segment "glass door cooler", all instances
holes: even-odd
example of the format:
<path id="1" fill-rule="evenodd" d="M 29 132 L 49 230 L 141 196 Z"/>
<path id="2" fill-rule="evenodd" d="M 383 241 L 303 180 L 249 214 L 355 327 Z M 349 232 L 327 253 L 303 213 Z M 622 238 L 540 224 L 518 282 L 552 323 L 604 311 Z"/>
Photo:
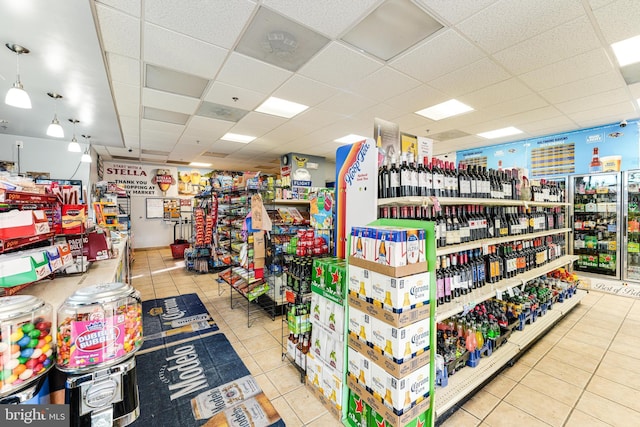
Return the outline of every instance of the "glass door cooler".
<path id="1" fill-rule="evenodd" d="M 570 177 L 570 184 L 572 207 L 573 228 L 572 253 L 580 258 L 574 263 L 574 270 L 605 275 L 620 279 L 620 258 L 618 251 L 620 244 L 620 235 L 619 230 L 621 206 L 620 173 L 599 173 L 586 175 L 574 175 Z"/>
<path id="2" fill-rule="evenodd" d="M 623 187 L 624 205 L 622 210 L 623 216 L 623 224 L 625 227 L 623 237 L 623 247 L 625 251 L 623 258 L 622 268 L 623 272 L 623 280 L 640 281 L 640 170 L 631 170 L 624 173 Z"/>

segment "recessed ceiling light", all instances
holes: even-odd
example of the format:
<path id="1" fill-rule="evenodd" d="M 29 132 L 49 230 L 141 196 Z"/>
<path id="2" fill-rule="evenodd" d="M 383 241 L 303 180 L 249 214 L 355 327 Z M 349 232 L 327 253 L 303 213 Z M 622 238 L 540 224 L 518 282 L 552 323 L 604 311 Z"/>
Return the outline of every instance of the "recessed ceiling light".
<path id="1" fill-rule="evenodd" d="M 257 112 L 273 115 L 286 118 L 291 118 L 309 108 L 308 106 L 301 104 L 274 97 L 271 97 L 254 110 Z"/>
<path id="2" fill-rule="evenodd" d="M 474 111 L 473 108 L 461 102 L 453 99 L 441 103 L 415 112 L 417 114 L 436 121 L 465 113 L 465 112 Z"/>
<path id="3" fill-rule="evenodd" d="M 210 167 L 211 165 L 211 163 L 210 163 L 193 162 L 189 163 L 189 166 L 196 167 Z"/>
<path id="4" fill-rule="evenodd" d="M 488 139 L 494 139 L 502 137 L 514 135 L 519 134 L 524 132 L 514 127 L 508 127 L 491 131 L 476 134 L 479 136 Z"/>
<path id="5" fill-rule="evenodd" d="M 223 140 L 235 142 L 244 143 L 248 143 L 256 139 L 256 137 L 255 136 L 251 136 L 238 134 L 231 133 L 227 133 L 219 139 Z"/>
<path id="6" fill-rule="evenodd" d="M 350 144 L 361 141 L 366 139 L 366 137 L 354 134 L 350 134 L 334 140 L 336 142 L 344 144 Z"/>
<path id="7" fill-rule="evenodd" d="M 611 46 L 620 66 L 622 67 L 626 65 L 632 64 L 640 61 L 640 35 L 638 35 L 628 39 L 617 42 L 612 44 Z"/>

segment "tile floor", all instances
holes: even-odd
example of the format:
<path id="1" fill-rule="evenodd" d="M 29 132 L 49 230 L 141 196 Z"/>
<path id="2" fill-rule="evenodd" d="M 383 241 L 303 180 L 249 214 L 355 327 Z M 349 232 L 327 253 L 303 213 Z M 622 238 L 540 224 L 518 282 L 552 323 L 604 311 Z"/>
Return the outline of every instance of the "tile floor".
<path id="1" fill-rule="evenodd" d="M 640 366 L 637 362 L 635 342 L 640 339 L 640 301 L 591 291 L 574 310 L 512 366 L 507 368 L 444 422 L 443 426 L 560 426 L 640 426 Z M 184 293 L 198 293 L 219 326 L 289 427 L 305 426 L 324 427 L 341 426 L 299 381 L 299 373 L 286 361 L 282 361 L 280 345 L 281 322 L 259 313 L 251 328 L 247 328 L 246 311 L 229 308 L 229 288 L 220 296 L 212 275 L 189 273 L 173 258 L 168 248 L 159 250 L 137 250 L 132 274 L 133 284 L 142 294 L 143 299 L 159 298 Z"/>

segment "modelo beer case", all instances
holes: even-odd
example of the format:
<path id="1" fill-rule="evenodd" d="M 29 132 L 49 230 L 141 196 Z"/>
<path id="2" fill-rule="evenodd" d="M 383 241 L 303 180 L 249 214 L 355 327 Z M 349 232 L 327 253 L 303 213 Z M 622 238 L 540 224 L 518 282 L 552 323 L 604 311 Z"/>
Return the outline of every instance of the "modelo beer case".
<path id="1" fill-rule="evenodd" d="M 122 283 L 106 283 L 79 289 L 60 306 L 57 313 L 57 332 L 58 354 L 56 365 L 59 370 L 68 374 L 66 381 L 66 401 L 70 406 L 72 425 L 85 427 L 107 425 L 125 426 L 136 420 L 139 414 L 139 401 L 134 353 L 142 346 L 142 306 L 139 292 L 129 285 Z"/>
<path id="2" fill-rule="evenodd" d="M 51 306 L 40 299 L 29 295 L 20 295 L 0 298 L 0 403 L 49 403 L 37 397 L 42 393 L 43 397 L 48 393 L 43 387 L 46 382 L 46 374 L 53 365 L 54 361 L 54 346 L 51 333 L 53 311 Z"/>

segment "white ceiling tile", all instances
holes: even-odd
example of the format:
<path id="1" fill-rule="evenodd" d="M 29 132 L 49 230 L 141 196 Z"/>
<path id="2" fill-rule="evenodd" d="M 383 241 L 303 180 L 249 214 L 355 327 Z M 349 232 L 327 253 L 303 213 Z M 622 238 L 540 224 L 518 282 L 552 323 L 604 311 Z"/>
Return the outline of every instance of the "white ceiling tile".
<path id="1" fill-rule="evenodd" d="M 429 128 L 431 128 L 434 122 L 422 116 L 413 113 L 410 113 L 397 117 L 390 121 L 399 125 L 401 131 L 404 131 L 408 129 L 420 128 L 424 131 Z M 389 120 L 387 118 L 383 117 L 377 117 L 382 119 Z M 373 128 L 373 120 L 371 124 Z"/>
<path id="2" fill-rule="evenodd" d="M 459 0 L 455 1 L 447 0 L 413 0 L 419 5 L 423 6 L 426 10 L 435 12 L 435 14 L 443 18 L 450 24 L 455 24 L 467 18 L 495 2 L 497 0 Z"/>
<path id="3" fill-rule="evenodd" d="M 507 79 L 511 76 L 488 57 L 474 63 L 429 82 L 430 86 L 454 97 L 477 90 Z"/>
<path id="4" fill-rule="evenodd" d="M 556 118 L 563 115 L 555 106 L 547 106 L 545 107 L 539 108 L 531 110 L 516 114 L 511 115 L 507 117 L 510 123 L 515 126 L 518 126 L 522 124 L 540 121 L 550 119 Z"/>
<path id="5" fill-rule="evenodd" d="M 345 116 L 334 111 L 320 109 L 318 108 L 311 108 L 298 115 L 291 121 L 303 125 L 307 125 L 306 130 L 317 130 L 317 129 L 343 119 L 345 118 Z"/>
<path id="6" fill-rule="evenodd" d="M 257 2 L 244 0 L 228 1 L 198 1 L 188 6 L 182 3 L 171 0 L 145 0 L 145 17 L 147 21 L 191 37 L 226 48 L 231 49 L 251 16 Z"/>
<path id="7" fill-rule="evenodd" d="M 217 80 L 230 85 L 246 88 L 253 91 L 268 94 L 273 91 L 292 75 L 291 72 L 235 52 L 233 52 L 218 75 Z"/>
<path id="8" fill-rule="evenodd" d="M 540 68 L 544 66 L 600 47 L 600 42 L 587 16 L 583 16 L 579 18 L 554 28 L 494 54 L 493 58 L 511 72 L 517 75 Z"/>
<path id="9" fill-rule="evenodd" d="M 556 103 L 565 102 L 575 98 L 576 94 L 586 96 L 618 88 L 624 87 L 625 84 L 618 71 L 610 70 L 608 72 L 576 81 L 560 86 L 541 91 L 540 94 L 551 103 Z"/>
<path id="10" fill-rule="evenodd" d="M 128 148 L 118 147 L 107 147 L 108 153 L 113 156 L 119 156 L 138 157 L 140 152 L 141 151 L 136 148 L 131 150 L 130 152 Z"/>
<path id="11" fill-rule="evenodd" d="M 633 115 L 634 113 L 634 107 L 631 101 L 627 101 L 621 103 L 580 112 L 568 114 L 569 117 L 581 127 L 590 127 L 619 121 Z"/>
<path id="12" fill-rule="evenodd" d="M 595 10 L 594 13 L 598 24 L 605 38 L 609 44 L 617 42 L 640 34 L 640 6 L 636 0 L 619 0 L 613 2 L 605 7 Z"/>
<path id="13" fill-rule="evenodd" d="M 141 11 L 140 0 L 96 0 L 96 4 L 103 4 L 119 10 L 131 15 L 135 17 L 140 17 Z"/>
<path id="14" fill-rule="evenodd" d="M 107 55 L 107 59 L 111 80 L 136 86 L 140 86 L 141 73 L 139 60 L 108 52 Z"/>
<path id="15" fill-rule="evenodd" d="M 501 0 L 482 10 L 457 26 L 460 31 L 487 51 L 491 53 L 499 51 L 582 15 L 584 11 L 581 0 L 538 0 L 534 1 L 526 0 Z"/>
<path id="16" fill-rule="evenodd" d="M 377 117 L 389 121 L 394 121 L 394 119 L 399 117 L 403 115 L 403 112 L 394 107 L 381 103 L 379 103 L 356 114 L 353 118 L 360 120 L 367 120 L 373 123 L 373 119 Z"/>
<path id="17" fill-rule="evenodd" d="M 229 154 L 234 152 L 244 147 L 246 144 L 221 140 L 214 143 L 209 150 L 210 151 L 218 153 L 224 153 Z"/>
<path id="18" fill-rule="evenodd" d="M 274 10 L 279 12 L 321 33 L 333 38 L 337 38 L 341 34 L 355 22 L 367 15 L 376 5 L 380 3 L 380 0 L 363 0 L 346 2 L 342 0 L 299 0 L 294 2 L 287 0 L 263 0 L 263 4 Z"/>
<path id="19" fill-rule="evenodd" d="M 519 80 L 515 78 L 511 78 L 470 93 L 465 94 L 455 98 L 475 109 L 478 109 L 528 95 L 533 92 Z"/>
<path id="20" fill-rule="evenodd" d="M 575 123 L 565 116 L 563 115 L 558 116 L 542 120 L 526 123 L 519 124 L 518 128 L 526 132 L 533 134 L 539 134 L 543 131 L 543 135 L 546 134 L 547 130 L 553 128 L 558 128 L 571 129 L 575 127 Z"/>
<path id="21" fill-rule="evenodd" d="M 636 83 L 628 86 L 631 92 L 633 98 L 637 99 L 640 98 L 640 83 Z"/>
<path id="22" fill-rule="evenodd" d="M 318 127 L 313 124 L 307 123 L 302 123 L 298 121 L 290 121 L 268 133 L 260 138 L 262 140 L 271 142 L 274 144 L 282 144 L 301 137 L 310 133 Z"/>
<path id="23" fill-rule="evenodd" d="M 431 37 L 389 63 L 389 65 L 423 82 L 428 82 L 438 77 L 461 68 L 484 57 L 484 53 L 452 29 L 446 29 Z"/>
<path id="24" fill-rule="evenodd" d="M 527 111 L 533 110 L 547 106 L 549 104 L 538 95 L 534 94 L 524 96 L 524 97 L 506 101 L 489 107 L 483 108 L 483 112 L 488 113 L 496 117 L 504 117 Z"/>
<path id="25" fill-rule="evenodd" d="M 244 135 L 259 137 L 274 129 L 287 121 L 287 119 L 261 113 L 254 112 L 250 112 L 232 127 L 228 132 Z"/>
<path id="26" fill-rule="evenodd" d="M 198 107 L 200 103 L 199 99 L 188 97 L 148 88 L 143 88 L 142 101 L 143 105 L 146 106 L 164 110 L 177 112 L 192 115 Z"/>
<path id="27" fill-rule="evenodd" d="M 449 97 L 445 94 L 427 85 L 421 85 L 421 86 L 386 100 L 385 103 L 405 113 L 412 113 L 447 100 Z"/>
<path id="28" fill-rule="evenodd" d="M 144 132 L 156 132 L 163 133 L 177 137 L 182 133 L 185 128 L 185 126 L 177 124 L 146 119 L 142 119 L 141 124 L 141 130 Z"/>
<path id="29" fill-rule="evenodd" d="M 300 69 L 299 74 L 306 76 L 318 81 L 343 89 L 357 81 L 365 77 L 382 67 L 382 63 L 338 42 L 332 42 Z"/>
<path id="30" fill-rule="evenodd" d="M 408 76 L 389 67 L 385 66 L 377 71 L 351 85 L 349 90 L 362 96 L 382 102 L 389 98 L 419 86 L 420 82 Z"/>
<path id="31" fill-rule="evenodd" d="M 183 138 L 189 138 L 194 141 L 197 140 L 212 142 L 218 139 L 227 132 L 235 123 L 223 120 L 219 120 L 200 116 L 193 116 L 188 123 L 183 135 Z"/>
<path id="32" fill-rule="evenodd" d="M 139 146 L 143 149 L 164 151 L 171 152 L 176 142 L 163 137 L 158 138 L 154 133 L 150 133 L 147 137 L 143 133 L 143 138 Z"/>
<path id="33" fill-rule="evenodd" d="M 119 114 L 127 116 L 134 116 L 139 114 L 140 96 L 140 89 L 139 87 L 117 82 L 113 82 L 113 92 Z"/>
<path id="34" fill-rule="evenodd" d="M 138 111 L 135 116 L 128 116 L 120 114 L 119 116 L 122 132 L 126 134 L 138 134 L 140 128 L 139 117 Z"/>
<path id="35" fill-rule="evenodd" d="M 249 111 L 254 109 L 264 101 L 266 96 L 264 93 L 253 91 L 239 86 L 235 86 L 215 81 L 204 97 L 204 101 L 231 106 Z M 232 100 L 234 97 L 238 98 L 237 101 Z"/>
<path id="36" fill-rule="evenodd" d="M 592 10 L 595 10 L 607 5 L 615 1 L 616 0 L 588 0 L 590 6 Z"/>
<path id="37" fill-rule="evenodd" d="M 207 150 L 207 146 L 203 144 L 199 145 L 186 144 L 182 143 L 178 143 L 173 149 L 168 157 L 173 160 L 186 161 L 191 161 L 194 157 L 198 156 Z"/>
<path id="38" fill-rule="evenodd" d="M 297 74 L 295 74 L 274 92 L 273 96 L 312 107 L 316 105 L 337 93 L 338 89 L 335 88 Z"/>
<path id="39" fill-rule="evenodd" d="M 144 61 L 157 65 L 210 79 L 216 75 L 226 57 L 228 50 L 183 35 L 149 23 L 144 24 Z"/>
<path id="40" fill-rule="evenodd" d="M 613 67 L 609 61 L 604 49 L 596 49 L 544 67 L 522 75 L 520 77 L 524 82 L 535 90 L 543 90 L 566 84 L 610 71 Z"/>
<path id="41" fill-rule="evenodd" d="M 115 53 L 133 58 L 140 58 L 140 21 L 134 17 L 102 5 L 97 4 L 96 9 L 102 40 L 102 46 L 105 51 Z"/>
<path id="42" fill-rule="evenodd" d="M 363 110 L 376 104 L 377 102 L 371 99 L 350 93 L 344 92 L 342 91 L 318 105 L 317 108 L 322 110 L 329 111 L 348 116 L 354 115 Z"/>
<path id="43" fill-rule="evenodd" d="M 582 111 L 587 111 L 596 108 L 605 107 L 610 105 L 622 103 L 629 100 L 628 92 L 626 88 L 621 88 L 606 92 L 603 92 L 557 104 L 556 107 L 561 111 L 566 114 L 576 113 Z"/>

